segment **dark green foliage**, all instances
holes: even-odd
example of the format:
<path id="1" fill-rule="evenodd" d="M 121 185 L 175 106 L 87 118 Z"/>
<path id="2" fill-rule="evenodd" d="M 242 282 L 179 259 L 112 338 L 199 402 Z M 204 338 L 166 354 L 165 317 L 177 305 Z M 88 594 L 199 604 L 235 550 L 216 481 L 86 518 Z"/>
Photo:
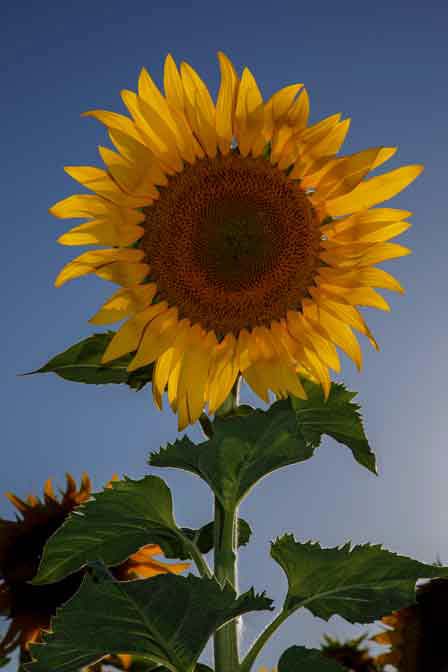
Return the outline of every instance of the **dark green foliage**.
<path id="1" fill-rule="evenodd" d="M 30 672 L 47 672 L 51 670 L 74 672 L 101 659 L 106 654 L 128 653 L 138 655 L 173 671 L 192 672 L 202 651 L 213 632 L 230 620 L 250 611 L 271 609 L 271 601 L 262 595 L 257 595 L 251 590 L 237 598 L 233 590 L 228 585 L 222 589 L 214 579 L 200 579 L 191 575 L 187 577 L 164 575 L 146 580 L 123 582 L 114 582 L 106 570 L 94 565 L 91 574 L 86 576 L 79 591 L 57 614 L 52 623 L 53 634 L 44 636 L 45 645 L 32 645 L 32 654 L 37 661 L 27 666 Z"/>
<path id="2" fill-rule="evenodd" d="M 129 373 L 126 369 L 136 353 L 130 353 L 107 364 L 102 364 L 101 359 L 115 332 L 110 331 L 90 336 L 50 359 L 48 363 L 31 374 L 52 372 L 67 380 L 89 384 L 107 384 L 112 383 L 119 384 L 124 383 L 136 390 L 142 389 L 152 378 L 153 365 L 146 366 Z"/>
<path id="3" fill-rule="evenodd" d="M 327 620 L 336 613 L 352 623 L 370 623 L 393 611 L 412 604 L 415 600 L 415 586 L 418 579 L 440 576 L 448 576 L 448 568 L 435 567 L 385 550 L 380 546 L 368 544 L 352 547 L 349 543 L 341 547 L 324 549 L 316 542 L 298 543 L 292 535 L 287 534 L 272 543 L 271 555 L 282 567 L 288 577 L 288 593 L 285 600 L 284 609 L 291 612 L 300 607 L 306 607 L 316 616 Z"/>

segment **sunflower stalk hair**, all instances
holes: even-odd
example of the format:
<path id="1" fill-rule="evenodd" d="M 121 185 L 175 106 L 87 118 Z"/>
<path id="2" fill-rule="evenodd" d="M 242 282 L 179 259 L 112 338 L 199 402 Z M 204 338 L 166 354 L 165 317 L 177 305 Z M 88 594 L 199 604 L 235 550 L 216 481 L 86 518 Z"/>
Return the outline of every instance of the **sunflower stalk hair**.
<path id="1" fill-rule="evenodd" d="M 214 534 L 214 570 L 217 580 L 223 584 L 229 583 L 236 592 L 238 592 L 237 579 L 238 542 L 237 531 L 238 509 L 226 510 L 215 496 Z M 236 672 L 239 667 L 238 620 L 233 619 L 214 633 L 214 655 L 216 672 Z M 216 416 L 227 416 L 236 411 L 239 401 L 239 380 L 237 380 L 228 397 L 216 414 Z"/>

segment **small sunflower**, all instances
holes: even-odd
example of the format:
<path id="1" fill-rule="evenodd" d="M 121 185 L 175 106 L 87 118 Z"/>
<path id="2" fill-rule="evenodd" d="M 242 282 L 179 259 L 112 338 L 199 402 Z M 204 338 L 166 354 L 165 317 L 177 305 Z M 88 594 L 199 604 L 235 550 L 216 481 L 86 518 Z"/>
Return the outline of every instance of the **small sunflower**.
<path id="1" fill-rule="evenodd" d="M 382 619 L 383 624 L 387 626 L 387 630 L 376 635 L 372 639 L 377 643 L 390 646 L 390 650 L 377 658 L 378 663 L 392 665 L 400 672 L 446 672 L 448 668 L 448 648 L 447 641 L 448 619 L 448 579 L 434 579 L 418 587 L 415 605 L 397 611 Z"/>
<path id="2" fill-rule="evenodd" d="M 380 668 L 376 665 L 377 661 L 371 657 L 368 650 L 361 646 L 367 637 L 363 636 L 346 642 L 339 642 L 338 640 L 325 636 L 322 648 L 322 652 L 326 657 L 334 660 L 352 672 L 379 672 Z"/>
<path id="3" fill-rule="evenodd" d="M 50 480 L 46 481 L 42 500 L 32 495 L 25 501 L 10 493 L 6 495 L 20 513 L 15 521 L 0 519 L 0 614 L 11 621 L 8 629 L 0 644 L 0 657 L 9 653 L 18 647 L 26 658 L 29 644 L 40 640 L 42 631 L 48 628 L 57 608 L 71 598 L 78 589 L 84 573 L 80 571 L 56 583 L 39 586 L 29 584 L 36 574 L 43 549 L 47 540 L 62 524 L 71 511 L 90 498 L 92 492 L 90 478 L 85 474 L 82 478 L 79 489 L 71 475 L 67 474 L 67 486 L 59 499 L 55 494 Z M 186 563 L 170 564 L 157 561 L 153 556 L 162 554 L 158 545 L 147 545 L 111 570 L 117 580 L 126 580 L 151 577 L 163 573 L 180 573 L 190 566 Z"/>
<path id="4" fill-rule="evenodd" d="M 387 241 L 408 229 L 410 211 L 373 207 L 393 197 L 417 177 L 423 166 L 409 165 L 366 180 L 367 175 L 394 155 L 396 147 L 377 147 L 337 158 L 351 121 L 335 114 L 308 126 L 309 98 L 302 84 L 287 85 L 264 102 L 255 78 L 247 67 L 240 78 L 228 58 L 220 52 L 221 81 L 216 104 L 198 73 L 186 62 L 178 69 L 171 55 L 165 61 L 163 95 L 146 70 L 141 70 L 137 93 L 125 89 L 121 95 L 130 117 L 101 109 L 85 113 L 105 124 L 116 151 L 103 147 L 98 148 L 106 169 L 85 166 L 65 167 L 68 174 L 94 193 L 70 196 L 54 205 L 49 212 L 60 218 L 87 218 L 85 222 L 58 238 L 63 245 L 94 245 L 107 247 L 84 253 L 62 268 L 55 285 L 92 273 L 121 287 L 90 320 L 103 326 L 125 319 L 103 356 L 105 364 L 127 353 L 135 353 L 129 371 L 155 362 L 152 386 L 155 403 L 161 408 L 163 392 L 167 389 L 169 403 L 178 416 L 180 429 L 197 420 L 206 404 L 213 414 L 228 395 L 240 374 L 260 398 L 269 402 L 269 389 L 279 398 L 291 394 L 305 398 L 298 371 L 320 382 L 327 396 L 330 385 L 329 369 L 340 371 L 337 345 L 361 368 L 361 349 L 352 329 L 366 335 L 374 347 L 378 347 L 357 306 L 369 306 L 389 311 L 388 303 L 374 288 L 403 292 L 398 281 L 375 264 L 410 253 L 407 248 Z"/>

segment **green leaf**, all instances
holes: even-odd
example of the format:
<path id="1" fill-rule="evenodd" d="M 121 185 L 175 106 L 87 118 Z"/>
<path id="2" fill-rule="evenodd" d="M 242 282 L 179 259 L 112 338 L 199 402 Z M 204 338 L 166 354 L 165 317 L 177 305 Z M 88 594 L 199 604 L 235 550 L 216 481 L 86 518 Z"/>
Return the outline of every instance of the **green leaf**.
<path id="1" fill-rule="evenodd" d="M 379 545 L 368 544 L 352 547 L 349 543 L 341 547 L 324 549 L 316 542 L 298 543 L 291 534 L 285 534 L 271 545 L 271 555 L 282 567 L 288 577 L 288 592 L 283 609 L 292 612 L 301 607 L 306 607 L 316 616 L 326 620 L 336 613 L 352 623 L 370 623 L 393 611 L 412 604 L 415 600 L 415 584 L 418 579 L 448 576 L 448 567 L 442 568 L 424 564 L 410 558 L 398 555 L 384 549 Z"/>
<path id="2" fill-rule="evenodd" d="M 374 473 L 377 473 L 375 456 L 370 447 L 364 431 L 361 416 L 359 412 L 360 406 L 351 401 L 358 393 L 349 391 L 342 384 L 332 383 L 328 399 L 325 400 L 321 386 L 313 383 L 309 380 L 301 379 L 308 396 L 307 401 L 294 397 L 290 397 L 292 408 L 297 417 L 304 438 L 315 447 L 319 446 L 323 434 L 330 436 L 340 443 L 344 444 L 351 450 L 356 461 Z"/>
<path id="3" fill-rule="evenodd" d="M 126 370 L 134 355 L 130 353 L 107 364 L 102 364 L 101 360 L 104 353 L 114 335 L 113 330 L 108 332 L 95 334 L 81 341 L 49 360 L 49 362 L 37 370 L 23 375 L 30 375 L 38 373 L 54 373 L 67 380 L 91 384 L 125 383 L 134 389 L 139 390 L 152 379 L 153 365 L 143 367 L 131 373 Z"/>
<path id="4" fill-rule="evenodd" d="M 150 464 L 159 467 L 171 467 L 184 469 L 204 479 L 210 486 L 225 509 L 232 510 L 248 493 L 259 480 L 276 469 L 308 459 L 314 453 L 314 446 L 304 440 L 296 415 L 292 412 L 290 403 L 277 402 L 266 411 L 256 410 L 245 416 L 234 416 L 214 419 L 212 438 L 198 445 L 194 444 L 186 436 L 150 456 Z"/>
<path id="5" fill-rule="evenodd" d="M 28 666 L 29 672 L 47 672 L 51 670 L 74 672 L 101 659 L 106 654 L 127 653 L 144 657 L 173 671 L 192 672 L 202 651 L 213 632 L 230 620 L 250 611 L 271 609 L 271 601 L 262 595 L 257 595 L 251 590 L 237 598 L 233 590 L 227 585 L 223 590 L 214 579 L 201 579 L 191 575 L 187 577 L 164 575 L 145 580 L 117 582 L 94 566 L 92 576 L 86 575 L 79 591 L 56 615 L 52 622 L 52 634 L 44 634 L 45 645 L 33 644 L 31 653 L 37 661 Z"/>
<path id="6" fill-rule="evenodd" d="M 309 398 L 304 400 L 293 397 L 274 403 L 267 411 L 257 410 L 238 416 L 217 417 L 210 425 L 210 439 L 196 445 L 186 436 L 150 455 L 150 464 L 159 467 L 169 467 L 187 470 L 205 480 L 210 486 L 226 510 L 232 508 L 242 500 L 259 480 L 275 470 L 310 458 L 320 443 L 323 435 L 327 434 L 350 448 L 356 460 L 376 474 L 375 457 L 367 441 L 359 412 L 359 406 L 351 401 L 356 394 L 345 389 L 343 385 L 333 384 L 326 402 L 321 387 L 309 381 L 303 381 Z"/>
<path id="7" fill-rule="evenodd" d="M 336 662 L 328 659 L 321 654 L 319 650 L 310 649 L 300 646 L 293 646 L 286 650 L 282 655 L 279 662 L 278 672 L 297 672 L 301 670 L 308 672 L 343 672 L 347 669 Z"/>
<path id="8" fill-rule="evenodd" d="M 77 508 L 49 540 L 45 546 L 38 573 L 33 581 L 37 585 L 49 582 L 55 582 L 76 571 L 90 561 L 100 559 L 109 566 L 113 566 L 123 561 L 144 545 L 152 543 L 160 545 L 165 555 L 171 558 L 188 557 L 188 552 L 184 544 L 184 538 L 174 519 L 171 493 L 165 482 L 160 477 L 148 476 L 138 481 L 127 478 L 122 481 L 112 482 L 112 487 L 94 495 L 94 498 Z"/>
<path id="9" fill-rule="evenodd" d="M 4 657 L 0 657 L 0 668 L 4 667 L 10 662 L 10 658 Z"/>
<path id="10" fill-rule="evenodd" d="M 182 533 L 190 539 L 195 542 L 200 552 L 207 555 L 214 547 L 214 522 L 212 521 L 198 530 L 187 528 L 182 528 Z M 252 533 L 250 526 L 245 520 L 238 518 L 238 546 L 240 547 L 248 544 Z"/>

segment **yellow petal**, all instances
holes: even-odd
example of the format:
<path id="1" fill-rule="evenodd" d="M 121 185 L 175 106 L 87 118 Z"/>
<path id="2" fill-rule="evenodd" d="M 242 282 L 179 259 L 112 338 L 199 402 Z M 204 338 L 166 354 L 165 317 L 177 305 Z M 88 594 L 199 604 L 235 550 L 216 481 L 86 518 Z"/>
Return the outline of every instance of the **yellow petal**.
<path id="1" fill-rule="evenodd" d="M 281 125 L 285 123 L 290 127 L 289 120 L 289 114 L 295 109 L 295 101 L 298 93 L 304 84 L 292 84 L 281 89 L 273 94 L 266 104 L 265 109 L 265 125 L 264 132 L 271 135 L 277 125 Z"/>
<path id="2" fill-rule="evenodd" d="M 322 178 L 315 184 L 316 192 L 313 197 L 317 202 L 323 199 L 331 199 L 353 190 L 367 174 L 370 170 L 381 148 L 372 148 L 338 159 L 330 170 L 324 174 Z M 305 178 L 303 185 L 307 189 L 310 185 Z"/>
<path id="3" fill-rule="evenodd" d="M 158 191 L 155 186 L 142 169 L 145 167 L 140 165 L 135 166 L 121 156 L 117 153 L 105 147 L 99 146 L 99 152 L 103 161 L 107 167 L 108 171 L 119 185 L 123 191 L 133 197 L 144 199 L 146 204 L 151 204 L 158 196 Z"/>
<path id="4" fill-rule="evenodd" d="M 295 132 L 299 132 L 306 128 L 308 121 L 310 108 L 309 97 L 307 90 L 303 89 L 295 103 L 289 111 L 288 116 L 288 124 L 292 126 Z"/>
<path id="5" fill-rule="evenodd" d="M 352 288 L 362 286 L 370 286 L 404 293 L 404 289 L 400 283 L 391 275 L 382 269 L 371 267 L 365 267 L 357 269 L 353 271 L 343 271 L 322 266 L 319 270 L 319 277 L 328 284 L 333 285 Z"/>
<path id="6" fill-rule="evenodd" d="M 342 268 L 348 268 L 370 266 L 391 259 L 405 256 L 411 253 L 410 249 L 401 245 L 393 243 L 363 244 L 365 243 L 342 244 L 332 248 L 327 247 L 329 241 L 325 241 L 321 244 L 324 249 L 320 253 L 320 258 L 331 266 Z"/>
<path id="7" fill-rule="evenodd" d="M 90 245 L 100 245 L 125 247 L 131 245 L 143 236 L 144 230 L 142 227 L 121 227 L 117 226 L 116 222 L 108 220 L 94 220 L 73 228 L 58 238 L 59 243 L 67 246 Z"/>
<path id="8" fill-rule="evenodd" d="M 184 111 L 184 92 L 180 75 L 175 62 L 171 54 L 168 54 L 165 61 L 164 72 L 164 87 L 166 98 L 171 105 L 180 111 Z"/>
<path id="9" fill-rule="evenodd" d="M 107 172 L 99 168 L 88 166 L 66 166 L 64 169 L 72 178 L 80 183 L 88 189 L 94 192 L 120 206 L 129 207 L 142 207 L 147 205 L 147 199 L 140 197 L 136 198 L 124 193 L 119 187 L 111 178 Z"/>
<path id="10" fill-rule="evenodd" d="M 338 302 L 339 297 L 326 294 L 319 289 L 310 288 L 310 293 L 320 308 L 324 309 L 328 313 L 366 336 L 373 347 L 378 351 L 379 347 L 372 333 L 356 308 L 344 302 L 342 303 Z"/>
<path id="11" fill-rule="evenodd" d="M 222 154 L 226 155 L 230 152 L 231 144 L 233 137 L 233 124 L 239 80 L 238 76 L 232 63 L 223 52 L 218 52 L 221 74 L 221 82 L 218 94 L 216 108 L 216 131 L 219 147 Z"/>
<path id="12" fill-rule="evenodd" d="M 132 120 L 125 116 L 117 113 L 104 110 L 92 110 L 84 113 L 82 116 L 93 117 L 105 125 L 109 129 L 115 129 L 122 132 L 135 139 L 141 141 L 141 135 Z"/>
<path id="13" fill-rule="evenodd" d="M 102 363 L 107 363 L 124 355 L 137 350 L 142 335 L 145 328 L 158 314 L 167 310 L 168 305 L 166 301 L 152 305 L 139 313 L 125 323 L 117 332 L 112 339 L 102 358 Z"/>
<path id="14" fill-rule="evenodd" d="M 264 376 L 262 374 L 262 364 L 259 362 L 252 365 L 243 371 L 243 375 L 244 379 L 258 397 L 259 397 L 266 403 L 270 403 L 269 392 L 269 387 Z"/>
<path id="15" fill-rule="evenodd" d="M 181 77 L 185 95 L 185 104 L 186 114 L 191 127 L 194 131 L 207 155 L 213 158 L 216 156 L 217 147 L 216 124 L 216 116 L 215 107 L 207 87 L 194 69 L 188 64 L 184 62 L 181 65 Z"/>
<path id="16" fill-rule="evenodd" d="M 390 312 L 390 306 L 383 297 L 370 287 L 339 287 L 332 285 L 321 284 L 323 290 L 343 298 L 348 303 L 352 305 L 359 305 L 373 307 Z"/>
<path id="17" fill-rule="evenodd" d="M 188 411 L 189 423 L 193 423 L 198 419 L 202 412 L 205 404 L 205 389 L 214 348 L 217 344 L 216 338 L 213 332 L 205 333 L 203 329 L 198 325 L 194 325 L 190 331 L 189 340 L 189 346 L 183 358 L 178 387 L 178 400 L 186 399 Z"/>
<path id="18" fill-rule="evenodd" d="M 331 340 L 352 359 L 359 371 L 362 365 L 362 352 L 358 341 L 348 325 L 342 322 L 310 301 L 308 303 L 304 302 L 304 313 L 311 323 L 317 322 L 327 333 L 327 337 Z"/>
<path id="19" fill-rule="evenodd" d="M 128 371 L 134 371 L 134 370 L 147 365 L 153 362 L 167 350 L 171 347 L 175 340 L 176 336 L 176 329 L 178 322 L 178 309 L 174 307 L 169 309 L 164 312 L 157 315 L 145 329 L 144 333 L 139 345 L 138 351 L 128 367 Z"/>
<path id="20" fill-rule="evenodd" d="M 145 143 L 158 159 L 164 171 L 168 174 L 173 174 L 182 170 L 182 165 L 173 136 L 166 124 L 154 110 L 144 101 L 139 98 L 134 92 L 127 90 L 122 90 L 121 95 L 123 101 L 133 118 L 143 138 Z"/>
<path id="21" fill-rule="evenodd" d="M 178 380 L 181 362 L 184 351 L 186 341 L 190 328 L 190 324 L 189 320 L 182 319 L 178 324 L 176 330 L 176 336 L 173 345 L 164 352 L 158 359 L 153 374 L 152 387 L 153 399 L 159 409 L 162 409 L 162 396 L 166 386 L 169 384 L 169 402 L 175 412 Z"/>
<path id="22" fill-rule="evenodd" d="M 119 131 L 111 130 L 109 133 L 111 140 L 122 156 L 129 162 L 133 170 L 142 174 L 151 183 L 161 186 L 166 186 L 168 182 L 167 178 L 155 156 L 148 147 Z"/>
<path id="23" fill-rule="evenodd" d="M 237 140 L 240 153 L 245 157 L 252 151 L 253 155 L 258 155 L 263 151 L 264 145 L 264 138 L 262 134 L 264 123 L 264 107 L 262 97 L 256 81 L 249 69 L 245 68 L 243 72 L 238 92 L 235 115 L 236 131 Z M 253 152 L 255 146 L 257 151 Z"/>
<path id="24" fill-rule="evenodd" d="M 144 263 L 115 262 L 103 266 L 95 270 L 95 274 L 99 277 L 103 279 L 125 287 L 133 286 L 142 282 L 146 279 L 150 269 L 148 265 Z"/>
<path id="25" fill-rule="evenodd" d="M 128 208 L 118 206 L 110 201 L 103 198 L 101 196 L 89 194 L 81 194 L 71 196 L 58 202 L 49 209 L 50 214 L 61 219 L 72 218 L 84 218 L 86 217 L 103 219 L 104 218 L 115 217 L 123 220 L 123 224 L 128 225 L 137 224 L 145 220 L 145 215 Z"/>
<path id="26" fill-rule="evenodd" d="M 152 300 L 157 292 L 157 288 L 156 284 L 146 284 L 118 290 L 105 302 L 99 310 L 89 321 L 93 324 L 101 325 L 110 324 L 119 321 L 144 309 Z"/>
<path id="27" fill-rule="evenodd" d="M 411 226 L 410 222 L 402 221 L 397 222 L 376 222 L 366 223 L 360 222 L 356 224 L 340 234 L 336 234 L 333 239 L 339 242 L 350 242 L 356 240 L 360 242 L 371 243 L 375 243 L 387 241 L 393 238 L 408 230 Z"/>
<path id="28" fill-rule="evenodd" d="M 113 262 L 124 262 L 137 263 L 143 258 L 144 254 L 141 250 L 114 249 L 109 250 L 97 250 L 84 253 L 67 264 L 60 272 L 55 282 L 57 288 L 69 280 L 90 273 L 96 272 L 100 267 Z"/>
<path id="29" fill-rule="evenodd" d="M 402 167 L 388 173 L 371 178 L 359 184 L 352 192 L 348 194 L 327 202 L 325 207 L 328 214 L 332 216 L 338 216 L 370 207 L 393 197 L 409 185 L 423 171 L 423 166 L 419 165 L 411 165 Z"/>

